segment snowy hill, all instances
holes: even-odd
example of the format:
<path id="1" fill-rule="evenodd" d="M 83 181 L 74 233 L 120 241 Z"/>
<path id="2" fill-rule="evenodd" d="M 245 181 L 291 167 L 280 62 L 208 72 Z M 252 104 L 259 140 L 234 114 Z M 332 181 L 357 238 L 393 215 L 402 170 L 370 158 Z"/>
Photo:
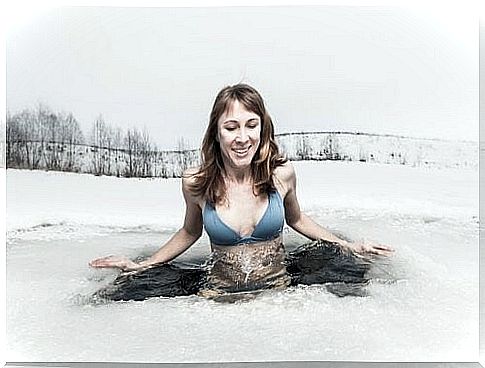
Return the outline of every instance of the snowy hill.
<path id="1" fill-rule="evenodd" d="M 460 141 L 449 141 L 434 139 L 423 139 L 388 135 L 342 132 L 314 132 L 310 133 L 286 133 L 275 135 L 282 152 L 291 160 L 335 160 L 407 165 L 415 167 L 428 166 L 439 167 L 478 168 L 478 142 Z M 7 167 L 12 168 L 41 169 L 132 177 L 180 177 L 186 168 L 198 165 L 200 158 L 200 150 L 160 151 L 152 151 L 117 149 L 79 144 L 70 144 L 51 142 L 32 142 L 7 142 L 7 152 L 11 152 L 7 159 Z"/>

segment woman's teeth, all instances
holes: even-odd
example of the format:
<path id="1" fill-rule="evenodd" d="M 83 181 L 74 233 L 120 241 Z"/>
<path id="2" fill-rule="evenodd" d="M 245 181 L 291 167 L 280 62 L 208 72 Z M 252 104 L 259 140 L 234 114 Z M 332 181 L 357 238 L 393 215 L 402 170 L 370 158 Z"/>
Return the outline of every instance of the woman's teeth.
<path id="1" fill-rule="evenodd" d="M 233 151 L 237 153 L 239 155 L 243 155 L 247 153 L 249 149 L 250 148 L 246 148 L 244 149 L 233 149 Z"/>

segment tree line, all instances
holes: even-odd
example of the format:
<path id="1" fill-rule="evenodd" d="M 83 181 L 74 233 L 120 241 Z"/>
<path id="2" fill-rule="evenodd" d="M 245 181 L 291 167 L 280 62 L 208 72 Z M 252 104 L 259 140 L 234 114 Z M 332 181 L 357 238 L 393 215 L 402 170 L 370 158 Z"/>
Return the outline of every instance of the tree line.
<path id="1" fill-rule="evenodd" d="M 84 137 L 77 121 L 71 113 L 54 113 L 46 107 L 40 105 L 35 109 L 27 109 L 15 114 L 7 113 L 6 136 L 6 161 L 7 167 L 38 169 L 43 167 L 54 170 L 74 171 L 76 165 L 73 153 L 74 145 L 84 143 Z M 62 143 L 63 147 L 58 146 Z"/>
<path id="2" fill-rule="evenodd" d="M 186 168 L 200 164 L 200 151 L 196 149 L 188 149 L 188 144 L 183 138 L 179 139 L 177 149 L 172 151 L 162 151 L 157 148 L 146 129 L 141 130 L 135 127 L 124 130 L 105 121 L 101 115 L 93 122 L 87 136 L 84 135 L 77 120 L 72 113 L 55 112 L 43 104 L 36 107 L 23 110 L 14 114 L 7 114 L 6 129 L 6 168 L 37 169 L 89 173 L 97 175 L 112 175 L 120 177 L 180 177 Z M 347 132 L 299 132 L 275 134 L 276 138 L 282 153 L 290 160 L 334 160 L 387 163 L 418 166 L 433 164 L 444 164 L 448 166 L 474 166 L 473 146 L 460 146 L 446 141 L 419 139 L 400 136 Z"/>
<path id="3" fill-rule="evenodd" d="M 35 169 L 76 172 L 85 172 L 97 175 L 111 175 L 129 177 L 149 177 L 154 176 L 171 177 L 180 176 L 183 170 L 197 162 L 198 158 L 195 150 L 187 150 L 186 143 L 183 139 L 179 140 L 177 152 L 159 151 L 145 128 L 141 130 L 135 127 L 125 130 L 107 123 L 101 115 L 94 121 L 87 136 L 83 133 L 78 122 L 72 113 L 55 112 L 45 105 L 39 105 L 34 108 L 28 108 L 13 114 L 7 112 L 6 131 L 6 168 Z"/>

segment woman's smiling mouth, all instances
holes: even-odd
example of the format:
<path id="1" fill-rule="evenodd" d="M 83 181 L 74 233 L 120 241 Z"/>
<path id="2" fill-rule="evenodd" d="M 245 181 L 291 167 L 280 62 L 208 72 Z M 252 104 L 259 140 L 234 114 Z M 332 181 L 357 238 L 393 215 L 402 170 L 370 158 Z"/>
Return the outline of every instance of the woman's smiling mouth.
<path id="1" fill-rule="evenodd" d="M 249 146 L 245 148 L 236 148 L 232 149 L 233 152 L 235 152 L 237 156 L 242 157 L 246 156 L 246 155 L 249 151 L 251 147 L 252 146 Z"/>

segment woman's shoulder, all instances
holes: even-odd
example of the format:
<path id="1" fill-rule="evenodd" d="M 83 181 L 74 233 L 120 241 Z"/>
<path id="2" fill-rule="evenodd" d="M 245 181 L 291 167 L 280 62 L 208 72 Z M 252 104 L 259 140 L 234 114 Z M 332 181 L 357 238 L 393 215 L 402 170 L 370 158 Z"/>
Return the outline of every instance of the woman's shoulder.
<path id="1" fill-rule="evenodd" d="M 273 173 L 274 177 L 281 181 L 285 183 L 287 183 L 293 180 L 295 176 L 295 171 L 292 163 L 289 160 L 284 163 L 280 165 L 275 168 Z"/>
<path id="2" fill-rule="evenodd" d="M 286 162 L 279 166 L 274 169 L 273 174 L 273 181 L 276 188 L 282 197 L 285 198 L 288 193 L 294 189 L 296 181 L 295 178 L 295 171 L 293 166 L 290 161 L 286 161 Z"/>
<path id="3" fill-rule="evenodd" d="M 196 179 L 197 175 L 199 172 L 199 167 L 190 167 L 192 168 L 188 168 L 183 172 L 182 177 L 182 186 L 183 190 L 187 192 L 192 194 L 193 190 L 197 184 Z"/>
<path id="4" fill-rule="evenodd" d="M 197 174 L 198 174 L 200 170 L 200 167 L 198 166 L 194 167 L 193 167 L 185 169 L 182 175 L 182 177 L 183 179 L 194 180 L 196 175 Z"/>

